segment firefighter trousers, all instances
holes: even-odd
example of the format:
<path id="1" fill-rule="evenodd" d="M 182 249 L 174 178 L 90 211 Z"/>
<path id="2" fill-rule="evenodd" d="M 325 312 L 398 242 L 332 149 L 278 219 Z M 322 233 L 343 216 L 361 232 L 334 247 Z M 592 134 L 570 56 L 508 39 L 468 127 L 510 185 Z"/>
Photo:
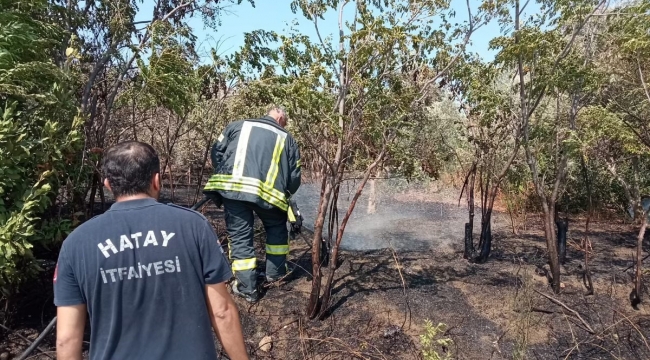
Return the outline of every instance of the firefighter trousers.
<path id="1" fill-rule="evenodd" d="M 285 275 L 287 270 L 286 259 L 289 252 L 287 222 L 287 213 L 277 208 L 271 210 L 265 209 L 251 202 L 233 200 L 224 198 L 223 203 L 225 211 L 225 221 L 230 240 L 229 247 L 229 254 L 232 264 L 232 269 L 237 281 L 238 290 L 243 293 L 251 293 L 257 289 L 256 256 L 254 246 L 254 213 L 258 215 L 266 231 L 266 278 L 276 279 Z"/>

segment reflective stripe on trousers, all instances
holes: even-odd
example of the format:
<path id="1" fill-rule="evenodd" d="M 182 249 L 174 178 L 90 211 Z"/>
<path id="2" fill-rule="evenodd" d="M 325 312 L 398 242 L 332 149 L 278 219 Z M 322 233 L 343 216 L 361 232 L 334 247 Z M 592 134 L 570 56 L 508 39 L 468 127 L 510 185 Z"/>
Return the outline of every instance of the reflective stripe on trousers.
<path id="1" fill-rule="evenodd" d="M 267 244 L 266 247 L 266 254 L 269 255 L 285 255 L 289 254 L 289 245 L 273 245 Z"/>
<path id="2" fill-rule="evenodd" d="M 256 268 L 256 263 L 257 259 L 255 258 L 250 258 L 248 259 L 233 260 L 232 263 L 232 268 L 233 272 L 240 271 L 251 270 Z"/>

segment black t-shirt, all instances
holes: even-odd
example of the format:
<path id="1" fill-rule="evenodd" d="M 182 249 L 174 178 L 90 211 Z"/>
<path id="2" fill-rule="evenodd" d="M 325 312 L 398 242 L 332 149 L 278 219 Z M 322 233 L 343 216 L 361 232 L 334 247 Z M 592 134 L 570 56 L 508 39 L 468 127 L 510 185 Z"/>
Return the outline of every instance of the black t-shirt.
<path id="1" fill-rule="evenodd" d="M 207 219 L 198 213 L 184 208 L 159 203 L 152 199 L 142 199 L 115 203 L 107 212 L 88 221 L 73 231 L 63 243 L 54 277 L 54 303 L 58 306 L 86 304 L 91 326 L 90 359 L 95 360 L 117 359 L 121 360 L 138 359 L 216 359 L 211 323 L 205 301 L 205 285 L 225 282 L 232 276 L 228 262 Z"/>

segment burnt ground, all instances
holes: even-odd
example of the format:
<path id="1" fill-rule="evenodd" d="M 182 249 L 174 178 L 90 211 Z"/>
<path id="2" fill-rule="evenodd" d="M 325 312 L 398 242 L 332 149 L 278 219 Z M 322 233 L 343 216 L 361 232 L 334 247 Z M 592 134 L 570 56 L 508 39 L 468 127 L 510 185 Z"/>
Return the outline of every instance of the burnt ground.
<path id="1" fill-rule="evenodd" d="M 435 242 L 419 243 L 415 250 L 404 247 L 358 251 L 343 251 L 341 264 L 336 272 L 330 316 L 321 321 L 311 320 L 305 315 L 311 284 L 311 263 L 308 243 L 300 238 L 292 240 L 290 259 L 297 269 L 281 284 L 269 289 L 261 301 L 252 306 L 237 298 L 247 344 L 253 359 L 420 359 L 420 341 L 425 319 L 448 325 L 444 336 L 454 341 L 451 347 L 437 350 L 459 359 L 650 359 L 650 311 L 648 294 L 638 311 L 630 308 L 628 296 L 632 286 L 632 257 L 635 244 L 635 228 L 620 221 L 592 220 L 590 235 L 593 247 L 590 264 L 596 294 L 587 296 L 582 282 L 584 254 L 577 247 L 583 237 L 584 219 L 572 217 L 568 237 L 567 261 L 562 269 L 563 288 L 561 294 L 553 294 L 544 273 L 546 254 L 540 216 L 529 215 L 516 236 L 512 233 L 507 216 L 498 213 L 495 219 L 494 250 L 486 264 L 474 264 L 462 259 L 462 243 L 456 239 L 441 246 Z M 9 332 L 0 329 L 0 348 L 14 356 L 26 347 L 25 338 L 32 341 L 54 315 L 51 294 L 51 274 L 45 272 L 42 279 L 26 291 L 14 307 L 16 313 Z M 433 232 L 447 238 L 439 229 L 454 230 L 464 210 L 451 205 L 450 197 L 439 194 L 400 194 L 398 201 L 418 201 L 420 206 L 457 211 L 451 218 L 441 210 L 425 212 L 439 224 Z M 208 206 L 202 210 L 213 222 L 221 239 L 226 239 L 221 210 Z M 259 341 L 266 336 L 271 336 L 274 346 L 267 353 L 259 348 Z M 45 351 L 53 351 L 54 338 L 50 335 L 41 347 Z M 261 247 L 264 237 L 260 227 L 256 242 Z M 408 230 L 418 227 L 426 227 L 426 223 L 408 224 Z M 35 352 L 33 359 L 47 359 L 45 355 Z M 548 295 L 567 307 L 555 303 L 542 295 Z M 177 198 L 178 204 L 189 201 Z"/>

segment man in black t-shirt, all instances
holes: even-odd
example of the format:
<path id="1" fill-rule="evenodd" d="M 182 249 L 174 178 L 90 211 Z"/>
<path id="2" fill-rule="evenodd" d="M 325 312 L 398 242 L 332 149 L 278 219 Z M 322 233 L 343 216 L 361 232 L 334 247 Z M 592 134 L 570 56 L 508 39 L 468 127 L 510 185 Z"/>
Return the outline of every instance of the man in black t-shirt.
<path id="1" fill-rule="evenodd" d="M 87 313 L 90 320 L 90 360 L 198 359 L 216 360 L 217 356 L 212 333 L 212 328 L 231 359 L 248 359 L 246 352 L 237 308 L 224 284 L 232 276 L 228 262 L 208 221 L 199 213 L 183 208 L 156 202 L 160 192 L 159 159 L 153 148 L 147 144 L 133 141 L 116 145 L 106 152 L 103 163 L 105 185 L 115 196 L 116 202 L 107 212 L 88 221 L 73 231 L 63 243 L 54 276 L 54 302 L 57 307 L 57 360 L 81 359 L 83 335 Z"/>

